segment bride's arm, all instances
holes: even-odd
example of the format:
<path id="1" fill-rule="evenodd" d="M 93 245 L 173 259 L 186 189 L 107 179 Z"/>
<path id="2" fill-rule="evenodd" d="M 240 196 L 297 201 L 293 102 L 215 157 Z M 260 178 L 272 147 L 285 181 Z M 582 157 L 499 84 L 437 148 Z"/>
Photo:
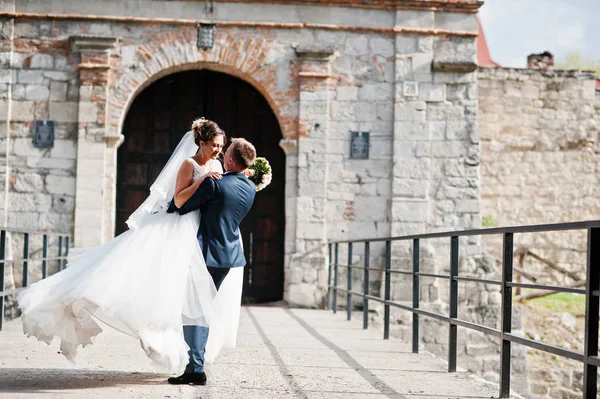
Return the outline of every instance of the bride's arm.
<path id="1" fill-rule="evenodd" d="M 201 182 L 198 181 L 192 184 L 194 168 L 193 169 L 192 160 L 186 159 L 181 166 L 178 172 L 176 181 L 176 185 L 174 195 L 174 203 L 178 208 L 182 206 L 191 196 L 195 191 Z"/>
<path id="2" fill-rule="evenodd" d="M 183 163 L 178 173 L 174 195 L 174 202 L 176 207 L 179 208 L 190 198 L 207 177 L 219 178 L 221 174 L 212 173 L 208 173 L 204 175 L 195 182 L 192 183 L 193 179 L 194 168 L 191 160 L 187 159 Z"/>

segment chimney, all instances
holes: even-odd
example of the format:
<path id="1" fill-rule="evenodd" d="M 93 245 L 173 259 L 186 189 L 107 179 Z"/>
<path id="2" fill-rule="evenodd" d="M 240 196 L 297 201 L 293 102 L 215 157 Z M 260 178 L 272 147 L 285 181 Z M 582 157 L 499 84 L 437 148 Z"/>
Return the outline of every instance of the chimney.
<path id="1" fill-rule="evenodd" d="M 530 69 L 552 69 L 554 66 L 554 56 L 550 52 L 546 51 L 539 54 L 532 54 L 527 57 L 527 67 Z"/>

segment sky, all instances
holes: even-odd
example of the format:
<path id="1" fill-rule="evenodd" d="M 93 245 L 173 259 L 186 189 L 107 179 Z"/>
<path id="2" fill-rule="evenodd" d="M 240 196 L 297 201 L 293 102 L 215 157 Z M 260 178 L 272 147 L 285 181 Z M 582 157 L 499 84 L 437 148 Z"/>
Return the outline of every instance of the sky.
<path id="1" fill-rule="evenodd" d="M 547 50 L 554 54 L 557 62 L 573 51 L 582 54 L 585 58 L 600 59 L 600 0 L 485 0 L 479 14 L 493 60 L 504 67 L 525 67 L 527 55 L 534 53 L 540 53 Z"/>

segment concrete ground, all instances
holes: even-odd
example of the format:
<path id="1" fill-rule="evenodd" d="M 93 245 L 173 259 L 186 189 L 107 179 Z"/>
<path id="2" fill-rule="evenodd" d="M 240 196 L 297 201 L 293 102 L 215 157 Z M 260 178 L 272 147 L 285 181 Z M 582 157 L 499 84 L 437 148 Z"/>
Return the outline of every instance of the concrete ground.
<path id="1" fill-rule="evenodd" d="M 345 321 L 345 314 L 319 310 L 288 309 L 273 307 L 243 307 L 241 317 L 237 349 L 223 353 L 214 364 L 207 367 L 208 386 L 170 386 L 165 381 L 169 375 L 153 369 L 136 340 L 108 328 L 100 335 L 95 344 L 80 351 L 77 365 L 70 364 L 58 351 L 58 343 L 49 346 L 23 335 L 19 319 L 6 322 L 0 336 L 0 399 L 35 398 L 240 398 L 246 399 L 259 398 L 396 398 L 419 399 L 458 398 L 473 399 L 498 397 L 498 387 L 466 372 L 446 373 L 447 364 L 429 353 L 411 354 L 409 344 L 395 340 L 383 341 L 381 331 L 375 329 L 363 330 L 360 321 Z"/>

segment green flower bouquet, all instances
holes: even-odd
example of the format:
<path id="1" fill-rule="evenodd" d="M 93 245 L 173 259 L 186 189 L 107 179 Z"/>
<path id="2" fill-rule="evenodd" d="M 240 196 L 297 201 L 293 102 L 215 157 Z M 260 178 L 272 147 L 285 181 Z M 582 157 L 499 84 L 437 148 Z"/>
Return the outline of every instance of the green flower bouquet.
<path id="1" fill-rule="evenodd" d="M 255 161 L 249 168 L 252 174 L 248 178 L 255 184 L 257 192 L 262 190 L 270 184 L 272 180 L 272 169 L 269 163 L 265 158 L 261 157 L 257 157 Z"/>

